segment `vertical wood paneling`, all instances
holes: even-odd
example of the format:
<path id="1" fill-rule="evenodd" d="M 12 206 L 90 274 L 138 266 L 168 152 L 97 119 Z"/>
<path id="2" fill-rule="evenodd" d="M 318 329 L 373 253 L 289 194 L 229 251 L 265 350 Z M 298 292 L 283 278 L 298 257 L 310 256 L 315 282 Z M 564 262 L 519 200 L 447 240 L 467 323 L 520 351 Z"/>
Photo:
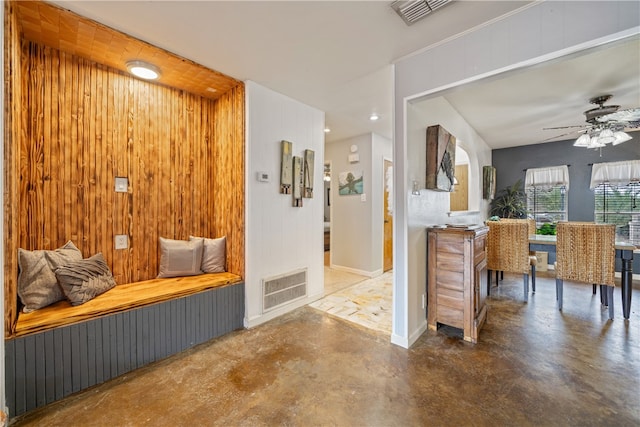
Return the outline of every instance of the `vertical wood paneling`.
<path id="1" fill-rule="evenodd" d="M 37 403 L 36 399 L 37 395 L 37 380 L 34 374 L 36 371 L 36 355 L 35 336 L 29 336 L 27 340 L 25 340 L 24 353 L 23 368 L 25 375 L 26 382 L 25 383 L 25 409 L 29 410 L 36 407 Z"/>
<path id="2" fill-rule="evenodd" d="M 16 347 L 16 340 L 10 340 L 5 343 L 5 353 L 4 357 L 5 369 L 5 390 L 6 404 L 8 408 L 16 408 L 16 394 L 18 386 L 17 382 L 15 361 Z"/>
<path id="3" fill-rule="evenodd" d="M 58 400 L 65 396 L 64 389 L 64 382 L 61 380 L 64 376 L 64 370 L 63 349 L 62 345 L 63 337 L 63 328 L 58 328 L 51 331 L 51 332 L 54 337 L 53 357 L 55 361 L 55 366 L 54 377 L 56 378 L 55 385 L 55 399 Z M 7 387 L 9 387 L 11 383 L 7 383 Z M 16 340 L 10 341 L 15 343 Z"/>
<path id="4" fill-rule="evenodd" d="M 54 347 L 54 334 L 50 333 L 44 335 L 45 339 L 45 348 L 44 357 L 46 358 L 45 367 L 45 402 L 51 402 L 55 400 L 55 357 L 53 357 L 47 352 L 51 352 Z"/>
<path id="5" fill-rule="evenodd" d="M 227 255 L 227 270 L 244 276 L 244 106 L 244 86 L 238 86 L 217 101 L 214 107 L 214 153 L 213 158 L 214 164 L 212 168 L 215 178 L 210 181 L 213 189 L 214 235 L 226 235 L 229 240 Z"/>
<path id="6" fill-rule="evenodd" d="M 27 400 L 27 384 L 29 380 L 27 378 L 27 372 L 25 362 L 26 362 L 25 345 L 28 340 L 18 340 L 15 344 L 15 349 L 14 364 L 16 384 L 15 389 L 15 404 L 16 412 L 19 413 L 25 412 L 27 409 L 26 398 Z"/>
<path id="7" fill-rule="evenodd" d="M 35 372 L 36 394 L 36 406 L 41 406 L 46 404 L 46 358 L 45 339 L 44 335 L 34 335 L 35 347 L 35 352 L 34 356 L 35 360 Z"/>
<path id="8" fill-rule="evenodd" d="M 11 336 L 17 315 L 17 249 L 55 249 L 70 239 L 81 249 L 85 258 L 102 251 L 118 283 L 146 280 L 157 276 L 159 255 L 158 237 L 186 239 L 191 235 L 211 237 L 227 236 L 227 271 L 244 276 L 244 86 L 240 85 L 214 101 L 182 91 L 145 82 L 105 67 L 38 44 L 22 42 L 9 21 L 4 27 L 9 41 L 5 50 L 5 71 L 7 114 L 5 126 L 5 251 L 5 336 Z M 115 234 L 129 234 L 130 249 L 114 251 L 113 242 Z M 129 192 L 114 193 L 114 176 L 129 177 Z M 7 13 L 7 21 L 16 20 L 12 13 Z"/>
<path id="9" fill-rule="evenodd" d="M 16 282 L 18 274 L 17 255 L 18 247 L 19 224 L 18 219 L 20 214 L 19 209 L 19 179 L 20 151 L 18 146 L 21 134 L 22 80 L 21 46 L 14 2 L 2 2 L 5 9 L 4 30 L 4 126 L 4 228 L 4 268 L 5 274 L 4 281 L 5 335 L 9 335 L 13 332 L 18 311 Z"/>

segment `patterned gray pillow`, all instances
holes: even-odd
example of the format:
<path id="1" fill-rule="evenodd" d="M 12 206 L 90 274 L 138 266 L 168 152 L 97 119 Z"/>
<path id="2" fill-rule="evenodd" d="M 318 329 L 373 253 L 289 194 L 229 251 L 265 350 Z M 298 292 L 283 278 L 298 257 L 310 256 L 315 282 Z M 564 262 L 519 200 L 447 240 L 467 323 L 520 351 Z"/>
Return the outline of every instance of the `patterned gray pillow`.
<path id="1" fill-rule="evenodd" d="M 203 249 L 203 238 L 198 238 L 190 241 L 174 240 L 160 237 L 160 261 L 158 278 L 162 278 L 197 275 L 202 274 L 201 266 Z"/>
<path id="2" fill-rule="evenodd" d="M 102 254 L 99 253 L 89 258 L 69 263 L 56 269 L 55 274 L 60 285 L 65 295 L 73 306 L 80 305 L 113 288 L 116 284 L 111 272 Z"/>
<path id="3" fill-rule="evenodd" d="M 19 248 L 18 253 L 19 272 L 17 292 L 24 306 L 23 311 L 27 313 L 47 306 L 65 298 L 61 288 L 57 282 L 54 270 L 62 264 L 82 259 L 82 252 L 70 241 L 63 246 L 55 250 L 40 250 L 30 251 Z"/>
<path id="4" fill-rule="evenodd" d="M 201 270 L 205 273 L 213 273 L 226 271 L 226 236 L 214 239 L 208 238 L 203 238 L 204 242 L 204 248 L 202 258 Z M 191 241 L 201 239 L 198 237 L 189 236 Z"/>

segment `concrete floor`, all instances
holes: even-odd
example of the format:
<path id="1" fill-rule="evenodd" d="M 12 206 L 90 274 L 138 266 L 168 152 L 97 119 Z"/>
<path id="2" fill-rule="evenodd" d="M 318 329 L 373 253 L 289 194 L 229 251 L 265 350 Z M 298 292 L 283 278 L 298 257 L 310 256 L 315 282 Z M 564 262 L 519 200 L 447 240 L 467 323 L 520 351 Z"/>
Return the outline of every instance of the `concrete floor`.
<path id="1" fill-rule="evenodd" d="M 283 425 L 290 426 L 333 425 L 341 426 L 494 425 L 532 426 L 559 425 L 589 426 L 593 425 L 640 426 L 640 291 L 634 290 L 631 321 L 622 320 L 619 287 L 615 293 L 616 319 L 611 322 L 588 286 L 565 283 L 565 308 L 561 314 L 556 308 L 554 280 L 539 277 L 537 293 L 530 296 L 528 305 L 523 302 L 521 277 L 507 275 L 491 295 L 488 321 L 480 334 L 479 344 L 473 345 L 439 332 L 427 331 L 409 351 L 390 344 L 388 336 L 354 325 L 306 306 L 254 329 L 239 331 L 63 400 L 12 421 L 16 425 L 174 426 L 191 425 L 259 426 Z"/>

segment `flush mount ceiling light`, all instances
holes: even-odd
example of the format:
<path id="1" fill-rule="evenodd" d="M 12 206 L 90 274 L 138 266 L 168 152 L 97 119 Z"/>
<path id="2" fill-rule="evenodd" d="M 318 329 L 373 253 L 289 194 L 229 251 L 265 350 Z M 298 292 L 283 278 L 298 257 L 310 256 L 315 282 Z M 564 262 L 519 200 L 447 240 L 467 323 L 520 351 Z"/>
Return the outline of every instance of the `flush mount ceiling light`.
<path id="1" fill-rule="evenodd" d="M 153 65 L 143 61 L 137 60 L 126 62 L 127 69 L 134 75 L 141 78 L 149 80 L 154 80 L 160 77 L 160 72 L 159 68 Z"/>
<path id="2" fill-rule="evenodd" d="M 413 0 L 411 1 L 395 1 L 390 5 L 404 21 L 409 26 L 422 19 L 435 10 L 451 2 L 451 0 Z"/>
<path id="3" fill-rule="evenodd" d="M 324 130 L 325 133 L 330 133 L 331 131 L 332 130 L 328 127 L 325 127 Z"/>
<path id="4" fill-rule="evenodd" d="M 377 121 L 379 118 L 378 114 L 374 113 L 372 113 L 369 118 L 369 120 L 373 121 Z"/>

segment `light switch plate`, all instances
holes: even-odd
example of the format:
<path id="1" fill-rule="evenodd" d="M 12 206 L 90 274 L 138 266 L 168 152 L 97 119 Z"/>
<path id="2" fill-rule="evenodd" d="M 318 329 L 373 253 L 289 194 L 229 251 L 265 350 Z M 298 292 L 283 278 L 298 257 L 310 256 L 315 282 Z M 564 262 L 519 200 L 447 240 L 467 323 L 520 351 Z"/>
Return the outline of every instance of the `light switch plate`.
<path id="1" fill-rule="evenodd" d="M 366 194 L 364 193 L 362 194 L 361 195 L 361 202 L 366 202 L 367 198 L 366 200 Z"/>
<path id="2" fill-rule="evenodd" d="M 128 235 L 116 235 L 115 238 L 115 248 L 116 250 L 121 249 L 127 249 L 128 247 Z"/>
<path id="3" fill-rule="evenodd" d="M 115 192 L 125 192 L 125 194 L 128 190 L 128 178 L 126 177 L 115 177 Z"/>

